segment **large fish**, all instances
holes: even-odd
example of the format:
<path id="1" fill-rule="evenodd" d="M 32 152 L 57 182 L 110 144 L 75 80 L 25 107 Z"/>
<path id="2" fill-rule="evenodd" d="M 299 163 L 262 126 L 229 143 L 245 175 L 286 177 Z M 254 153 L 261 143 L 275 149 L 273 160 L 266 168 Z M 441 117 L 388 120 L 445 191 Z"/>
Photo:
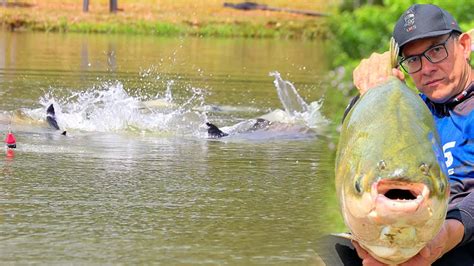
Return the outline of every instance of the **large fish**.
<path id="1" fill-rule="evenodd" d="M 353 107 L 344 120 L 336 160 L 336 189 L 343 218 L 351 233 L 349 237 L 355 240 L 374 257 L 380 261 L 392 265 L 400 264 L 417 254 L 427 243 L 437 235 L 445 219 L 449 189 L 441 150 L 432 115 L 423 101 L 402 82 L 395 78 L 391 78 L 384 83 L 367 91 Z M 396 44 L 392 41 L 392 65 L 395 64 L 398 51 Z M 388 61 L 386 69 L 390 70 Z"/>

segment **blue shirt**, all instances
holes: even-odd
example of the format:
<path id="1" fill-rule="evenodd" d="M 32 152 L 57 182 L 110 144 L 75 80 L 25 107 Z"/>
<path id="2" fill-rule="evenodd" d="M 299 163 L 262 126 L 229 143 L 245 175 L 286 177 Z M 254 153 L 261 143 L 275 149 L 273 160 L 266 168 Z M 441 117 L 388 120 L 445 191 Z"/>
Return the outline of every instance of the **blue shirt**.
<path id="1" fill-rule="evenodd" d="M 430 101 L 425 95 L 420 95 L 428 106 L 433 115 L 442 146 L 447 172 L 450 182 L 450 197 L 448 211 L 445 219 L 455 219 L 461 222 L 464 226 L 464 236 L 459 246 L 471 243 L 474 239 L 474 193 L 471 193 L 474 189 L 474 88 L 474 82 L 465 90 L 466 96 L 459 98 L 458 94 L 458 101 L 445 104 L 437 104 Z"/>
<path id="2" fill-rule="evenodd" d="M 440 139 L 448 175 L 451 180 L 461 180 L 465 178 L 474 178 L 474 112 L 471 111 L 474 109 L 474 92 L 472 92 L 473 84 L 471 84 L 470 91 L 462 101 L 448 104 L 437 104 L 430 101 L 425 95 L 420 95 L 428 106 L 434 117 L 435 122 Z"/>

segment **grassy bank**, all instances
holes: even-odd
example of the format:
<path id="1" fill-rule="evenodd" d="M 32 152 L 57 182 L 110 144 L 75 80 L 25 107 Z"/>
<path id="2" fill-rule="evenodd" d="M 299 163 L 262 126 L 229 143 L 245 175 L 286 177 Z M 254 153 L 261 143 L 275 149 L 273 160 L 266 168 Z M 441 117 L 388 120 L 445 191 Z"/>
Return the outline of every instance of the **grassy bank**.
<path id="1" fill-rule="evenodd" d="M 89 12 L 82 12 L 82 0 L 9 0 L 7 7 L 0 6 L 0 22 L 6 29 L 16 31 L 36 31 L 103 33 L 149 34 L 164 36 L 207 36 L 230 37 L 268 37 L 312 39 L 326 37 L 325 17 L 313 17 L 290 13 L 259 10 L 245 11 L 223 7 L 224 2 L 238 3 L 244 1 L 226 0 L 210 0 L 202 1 L 180 0 L 144 0 L 140 1 L 126 0 L 118 0 L 119 11 L 114 14 L 109 13 L 109 0 L 90 1 Z M 273 7 L 324 12 L 329 11 L 322 0 L 304 0 L 298 1 L 282 0 L 262 1 L 257 2 Z"/>

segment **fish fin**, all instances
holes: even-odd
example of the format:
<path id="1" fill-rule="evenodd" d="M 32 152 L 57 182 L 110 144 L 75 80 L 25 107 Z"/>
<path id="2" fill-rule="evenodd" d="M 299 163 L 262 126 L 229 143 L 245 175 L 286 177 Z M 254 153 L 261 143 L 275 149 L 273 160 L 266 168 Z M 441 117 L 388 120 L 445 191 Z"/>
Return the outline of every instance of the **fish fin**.
<path id="1" fill-rule="evenodd" d="M 67 131 L 64 131 L 60 134 L 66 136 Z"/>
<path id="2" fill-rule="evenodd" d="M 226 136 L 228 136 L 228 134 L 221 131 L 218 127 L 211 123 L 207 122 L 206 124 L 208 127 L 208 134 L 210 138 L 220 138 Z"/>
<path id="3" fill-rule="evenodd" d="M 51 127 L 57 130 L 59 130 L 60 129 L 56 120 L 54 107 L 52 103 L 47 109 L 46 114 L 46 119 L 48 123 L 50 126 Z"/>
<path id="4" fill-rule="evenodd" d="M 396 68 L 398 64 L 398 59 L 399 51 L 399 46 L 398 44 L 393 37 L 391 37 L 390 42 L 390 50 L 391 62 L 391 66 L 392 68 Z"/>
<path id="5" fill-rule="evenodd" d="M 46 114 L 47 112 L 47 115 L 54 116 L 55 116 L 55 110 L 53 104 L 49 104 L 51 105 L 47 108 Z"/>
<path id="6" fill-rule="evenodd" d="M 57 130 L 59 130 L 60 129 L 55 118 L 56 117 L 50 116 L 48 114 L 47 119 L 47 121 L 50 126 L 51 127 Z"/>
<path id="7" fill-rule="evenodd" d="M 330 234 L 337 237 L 346 238 L 344 239 L 354 240 L 354 238 L 352 234 L 348 233 L 332 233 Z"/>
<path id="8" fill-rule="evenodd" d="M 350 111 L 359 99 L 361 95 L 359 94 L 357 95 L 351 99 L 350 103 L 347 106 L 345 110 L 342 118 L 342 122 L 340 123 L 343 123 L 346 117 Z"/>

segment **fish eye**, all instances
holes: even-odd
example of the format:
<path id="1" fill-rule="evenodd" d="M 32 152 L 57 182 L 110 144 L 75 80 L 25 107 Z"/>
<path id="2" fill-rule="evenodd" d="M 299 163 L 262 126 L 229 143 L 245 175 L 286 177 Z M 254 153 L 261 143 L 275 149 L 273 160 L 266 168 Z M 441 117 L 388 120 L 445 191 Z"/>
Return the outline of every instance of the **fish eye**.
<path id="1" fill-rule="evenodd" d="M 444 182 L 440 181 L 439 184 L 439 189 L 442 194 L 445 190 L 445 186 L 446 187 Z"/>
<path id="2" fill-rule="evenodd" d="M 425 175 L 428 175 L 429 174 L 430 166 L 425 163 L 421 163 L 419 167 L 420 171 Z"/>
<path id="3" fill-rule="evenodd" d="M 385 170 L 387 167 L 386 162 L 383 160 L 382 160 L 378 162 L 377 165 L 378 169 L 381 170 Z"/>
<path id="4" fill-rule="evenodd" d="M 362 193 L 362 189 L 361 182 L 362 176 L 360 176 L 355 180 L 354 187 L 358 194 L 361 194 Z"/>

